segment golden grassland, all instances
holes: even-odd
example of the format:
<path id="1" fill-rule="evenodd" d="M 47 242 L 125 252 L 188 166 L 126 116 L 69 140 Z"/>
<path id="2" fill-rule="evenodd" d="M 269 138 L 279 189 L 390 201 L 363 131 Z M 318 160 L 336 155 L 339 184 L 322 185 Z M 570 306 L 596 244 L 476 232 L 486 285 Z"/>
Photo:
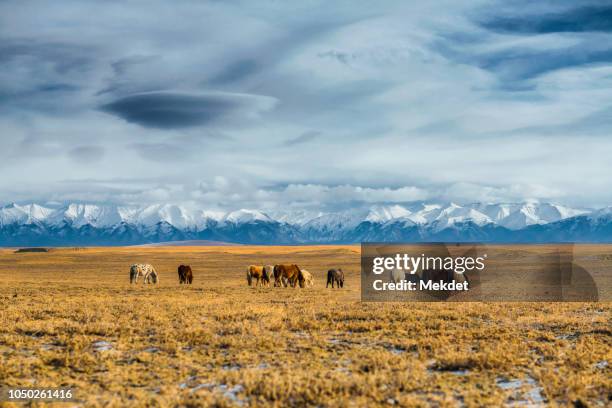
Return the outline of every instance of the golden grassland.
<path id="1" fill-rule="evenodd" d="M 0 384 L 12 387 L 74 387 L 77 401 L 71 405 L 94 406 L 443 406 L 499 406 L 505 404 L 530 404 L 609 406 L 611 402 L 611 303 L 360 303 L 359 246 L 267 247 L 229 247 L 190 247 L 55 249 L 48 253 L 18 253 L 0 249 Z M 316 277 L 313 288 L 247 288 L 245 270 L 248 264 L 297 263 Z M 161 275 L 159 286 L 129 286 L 129 265 L 139 262 L 152 263 Z M 342 267 L 346 274 L 345 289 L 325 289 L 324 275 L 329 267 Z M 194 270 L 194 284 L 190 287 L 178 285 L 176 267 L 188 262 Z M 596 253 L 612 253 L 611 247 L 600 246 L 593 249 Z"/>

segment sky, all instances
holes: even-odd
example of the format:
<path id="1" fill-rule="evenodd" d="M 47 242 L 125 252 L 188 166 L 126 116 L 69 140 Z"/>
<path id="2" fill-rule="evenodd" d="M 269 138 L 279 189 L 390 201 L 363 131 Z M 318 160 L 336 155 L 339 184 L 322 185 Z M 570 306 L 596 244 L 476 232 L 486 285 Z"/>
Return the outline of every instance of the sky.
<path id="1" fill-rule="evenodd" d="M 612 206 L 612 4 L 607 1 L 342 1 L 98 1 L 0 1 L 0 202 L 62 203 L 71 201 L 126 204 L 185 203 L 209 208 L 318 209 L 416 201 L 493 202 L 544 201 L 584 207 Z"/>

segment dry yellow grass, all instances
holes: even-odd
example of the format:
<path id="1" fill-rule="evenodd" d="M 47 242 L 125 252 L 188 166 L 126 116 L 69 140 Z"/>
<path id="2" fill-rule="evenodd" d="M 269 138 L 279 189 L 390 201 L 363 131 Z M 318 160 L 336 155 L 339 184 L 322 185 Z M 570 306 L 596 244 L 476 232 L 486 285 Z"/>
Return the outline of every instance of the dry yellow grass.
<path id="1" fill-rule="evenodd" d="M 404 406 L 497 406 L 518 401 L 568 405 L 577 400 L 596 407 L 610 405 L 611 303 L 359 303 L 359 246 L 312 247 L 208 247 L 60 249 L 47 253 L 16 253 L 0 250 L 0 384 L 11 386 L 74 387 L 79 404 L 86 406 L 368 406 L 397 404 Z M 315 287 L 306 289 L 246 287 L 245 270 L 247 264 L 296 262 L 315 275 Z M 128 265 L 138 262 L 152 263 L 160 273 L 160 286 L 129 286 Z M 348 276 L 343 290 L 325 289 L 324 273 L 331 266 L 341 266 Z M 194 270 L 194 283 L 191 287 L 179 286 L 175 267 L 188 262 Z"/>

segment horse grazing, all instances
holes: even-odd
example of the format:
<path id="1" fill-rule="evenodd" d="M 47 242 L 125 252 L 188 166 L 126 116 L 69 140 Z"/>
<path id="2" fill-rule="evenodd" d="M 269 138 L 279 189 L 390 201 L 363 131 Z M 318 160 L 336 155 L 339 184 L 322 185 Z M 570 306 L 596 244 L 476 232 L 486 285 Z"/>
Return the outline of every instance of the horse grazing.
<path id="1" fill-rule="evenodd" d="M 332 269 L 328 270 L 326 288 L 331 284 L 332 288 L 334 288 L 334 283 L 336 283 L 338 288 L 342 288 L 344 283 L 344 274 L 341 268 L 337 268 L 339 269 Z"/>
<path id="2" fill-rule="evenodd" d="M 314 284 L 314 280 L 312 274 L 308 271 L 302 268 L 301 273 L 301 277 L 299 277 L 300 287 L 303 288 L 307 286 L 313 286 Z"/>
<path id="3" fill-rule="evenodd" d="M 149 264 L 133 264 L 130 269 L 130 283 L 137 283 L 139 277 L 143 275 L 143 283 L 150 283 L 157 284 L 159 281 L 158 274 L 153 266 Z"/>
<path id="4" fill-rule="evenodd" d="M 293 264 L 283 264 L 279 265 L 274 265 L 274 275 L 275 281 L 274 286 L 277 287 L 282 286 L 286 287 L 288 284 L 292 287 L 295 287 L 299 280 L 301 286 L 303 286 L 303 277 L 300 269 L 297 265 Z"/>
<path id="5" fill-rule="evenodd" d="M 265 267 L 263 266 L 250 265 L 247 269 L 247 273 L 246 273 L 248 285 L 251 286 L 264 286 L 268 284 L 270 280 L 268 275 L 267 277 L 265 271 Z"/>
<path id="6" fill-rule="evenodd" d="M 182 284 L 192 284 L 193 278 L 193 273 L 191 267 L 188 265 L 181 265 L 178 267 L 178 271 L 179 283 Z"/>
<path id="7" fill-rule="evenodd" d="M 271 281 L 274 277 L 274 266 L 272 265 L 265 265 L 263 268 L 263 282 L 265 286 L 269 286 L 271 282 Z"/>

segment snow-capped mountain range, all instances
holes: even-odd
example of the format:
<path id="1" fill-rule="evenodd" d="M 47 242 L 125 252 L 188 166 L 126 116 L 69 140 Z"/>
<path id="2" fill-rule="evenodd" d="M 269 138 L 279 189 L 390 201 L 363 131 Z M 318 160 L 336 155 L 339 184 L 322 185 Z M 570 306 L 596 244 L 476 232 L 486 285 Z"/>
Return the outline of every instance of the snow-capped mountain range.
<path id="1" fill-rule="evenodd" d="M 184 240 L 211 240 L 244 243 L 273 244 L 329 243 L 352 243 L 366 241 L 472 241 L 495 242 L 562 242 L 571 241 L 612 242 L 612 207 L 599 210 L 577 209 L 548 203 L 468 204 L 415 202 L 408 204 L 378 205 L 338 212 L 300 211 L 265 211 L 246 209 L 228 212 L 176 205 L 122 206 L 73 203 L 62 206 L 44 206 L 36 204 L 9 204 L 0 208 L 0 246 L 71 245 L 122 245 Z"/>

